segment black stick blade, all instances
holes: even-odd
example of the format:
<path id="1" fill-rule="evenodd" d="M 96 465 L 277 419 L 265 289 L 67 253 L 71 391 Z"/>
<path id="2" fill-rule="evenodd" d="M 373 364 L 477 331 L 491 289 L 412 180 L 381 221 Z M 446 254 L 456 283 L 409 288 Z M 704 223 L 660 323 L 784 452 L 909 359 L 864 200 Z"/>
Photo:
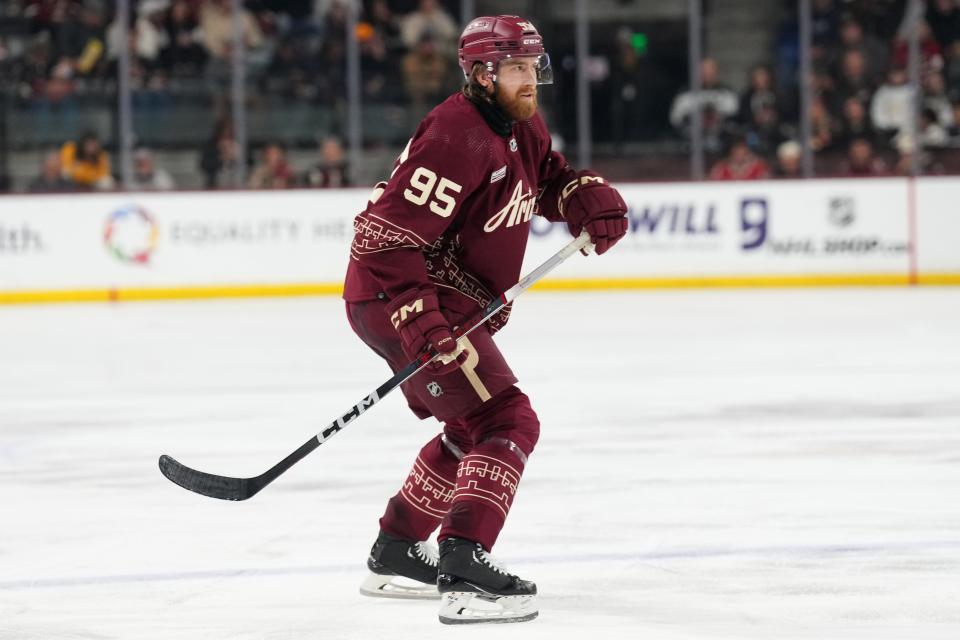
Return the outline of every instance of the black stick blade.
<path id="1" fill-rule="evenodd" d="M 206 496 L 222 500 L 239 501 L 246 500 L 257 492 L 250 487 L 249 480 L 244 478 L 235 478 L 215 475 L 195 470 L 184 465 L 167 455 L 162 455 L 159 459 L 159 467 L 162 474 L 172 482 L 190 491 Z"/>

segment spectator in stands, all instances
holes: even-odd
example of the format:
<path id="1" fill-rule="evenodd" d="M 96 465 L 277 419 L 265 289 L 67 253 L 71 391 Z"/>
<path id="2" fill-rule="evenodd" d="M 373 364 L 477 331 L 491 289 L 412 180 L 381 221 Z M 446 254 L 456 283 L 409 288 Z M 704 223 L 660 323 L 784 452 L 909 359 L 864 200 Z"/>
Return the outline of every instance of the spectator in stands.
<path id="1" fill-rule="evenodd" d="M 864 27 L 866 31 L 875 35 L 881 41 L 885 43 L 892 42 L 897 31 L 901 26 L 907 5 L 909 0 L 845 0 L 846 4 L 850 11 Z"/>
<path id="2" fill-rule="evenodd" d="M 942 148 L 948 145 L 950 138 L 947 128 L 939 123 L 936 112 L 929 108 L 924 108 L 919 112 L 918 129 L 919 139 L 923 148 Z M 899 150 L 902 142 L 907 139 L 913 147 L 913 137 L 908 130 L 903 130 L 895 137 L 894 146 Z"/>
<path id="3" fill-rule="evenodd" d="M 57 59 L 68 65 L 72 73 L 79 75 L 89 75 L 97 71 L 104 50 L 103 37 L 103 17 L 100 7 L 94 3 L 65 2 L 62 19 L 53 30 L 54 41 Z"/>
<path id="4" fill-rule="evenodd" d="M 24 54 L 18 64 L 15 73 L 18 86 L 18 92 L 21 96 L 33 100 L 42 98 L 46 91 L 48 73 L 53 63 L 53 47 L 47 34 L 40 34 L 35 36 L 27 43 Z"/>
<path id="5" fill-rule="evenodd" d="M 165 42 L 160 54 L 161 64 L 172 77 L 196 77 L 200 75 L 208 56 L 202 44 L 203 38 L 195 8 L 188 0 L 173 0 L 170 10 L 164 16 L 163 29 Z"/>
<path id="6" fill-rule="evenodd" d="M 854 49 L 845 52 L 842 57 L 840 79 L 836 87 L 837 106 L 850 97 L 854 97 L 865 103 L 870 101 L 876 87 L 875 83 L 868 73 L 866 61 L 862 52 Z"/>
<path id="7" fill-rule="evenodd" d="M 840 9 L 834 0 L 813 0 L 812 5 L 811 25 L 812 35 L 812 57 L 816 63 L 824 61 L 828 54 L 828 49 L 836 43 L 841 17 Z"/>
<path id="8" fill-rule="evenodd" d="M 137 148 L 133 154 L 133 179 L 131 187 L 136 190 L 155 191 L 171 190 L 176 187 L 173 178 L 165 169 L 157 166 L 152 152 L 145 148 Z"/>
<path id="9" fill-rule="evenodd" d="M 394 58 L 389 55 L 385 40 L 380 32 L 371 28 L 360 42 L 361 60 L 361 76 L 363 83 L 363 97 L 365 102 L 381 103 L 400 102 L 402 97 L 402 89 L 396 81 L 398 73 Z"/>
<path id="10" fill-rule="evenodd" d="M 322 15 L 322 22 L 325 41 L 335 40 L 341 48 L 345 48 L 346 44 L 348 15 L 347 11 L 346 0 L 329 0 Z"/>
<path id="11" fill-rule="evenodd" d="M 836 145 L 842 148 L 848 148 L 851 142 L 857 138 L 863 138 L 869 140 L 873 145 L 878 142 L 876 132 L 869 118 L 865 104 L 854 96 L 850 96 L 843 103 L 842 112 L 836 137 Z"/>
<path id="12" fill-rule="evenodd" d="M 779 145 L 776 156 L 777 160 L 774 170 L 774 177 L 784 179 L 794 179 L 803 177 L 801 164 L 802 154 L 802 150 L 800 144 L 793 140 L 788 140 Z"/>
<path id="13" fill-rule="evenodd" d="M 315 98 L 317 91 L 317 67 L 316 56 L 311 55 L 306 49 L 302 38 L 287 38 L 280 42 L 264 72 L 261 83 L 266 91 L 293 100 Z"/>
<path id="14" fill-rule="evenodd" d="M 389 54 L 396 54 L 404 48 L 400 32 L 399 22 L 393 13 L 388 2 L 384 0 L 374 0 L 370 4 L 368 22 L 374 30 L 379 35 Z"/>
<path id="15" fill-rule="evenodd" d="M 831 67 L 838 75 L 842 74 L 846 52 L 858 51 L 865 64 L 865 72 L 870 84 L 874 85 L 882 78 L 889 66 L 890 53 L 889 47 L 885 46 L 872 34 L 866 33 L 861 23 L 851 16 L 847 16 L 840 24 L 838 45 L 831 54 Z"/>
<path id="16" fill-rule="evenodd" d="M 887 173 L 885 164 L 874 152 L 873 146 L 867 139 L 859 138 L 852 141 L 848 147 L 846 169 L 844 173 L 847 177 L 866 177 L 881 176 Z"/>
<path id="17" fill-rule="evenodd" d="M 163 16 L 169 7 L 169 0 L 144 0 L 138 5 L 140 9 L 131 12 L 127 36 L 125 37 L 118 17 L 114 19 L 107 31 L 107 59 L 109 64 L 108 73 L 113 78 L 119 71 L 119 56 L 124 39 L 129 50 L 131 62 L 130 80 L 133 91 L 133 98 L 137 107 L 162 107 L 170 105 L 169 85 L 166 73 L 160 66 L 160 52 L 165 36 L 162 29 Z"/>
<path id="18" fill-rule="evenodd" d="M 363 100 L 378 103 L 389 102 L 393 87 L 397 84 L 394 80 L 396 73 L 392 68 L 391 60 L 387 53 L 387 46 L 379 32 L 371 27 L 369 31 L 360 42 L 360 76 L 363 80 Z"/>
<path id="19" fill-rule="evenodd" d="M 318 188 L 337 188 L 350 186 L 347 164 L 343 147 L 339 139 L 333 136 L 328 136 L 322 140 L 320 147 L 321 160 L 307 171 L 304 177 L 304 182 L 306 186 Z"/>
<path id="20" fill-rule="evenodd" d="M 230 0 L 203 0 L 200 7 L 199 20 L 204 46 L 208 54 L 217 60 L 226 61 L 230 59 L 233 37 L 233 24 L 232 5 Z M 253 49 L 262 45 L 264 41 L 263 33 L 253 16 L 248 10 L 242 9 L 241 20 L 244 42 L 248 49 Z"/>
<path id="21" fill-rule="evenodd" d="M 912 104 L 915 94 L 914 89 L 908 84 L 906 71 L 901 67 L 894 67 L 889 72 L 886 83 L 879 88 L 873 98 L 870 109 L 871 119 L 875 127 L 889 136 L 893 136 L 902 129 L 909 128 L 912 111 Z"/>
<path id="22" fill-rule="evenodd" d="M 409 49 L 416 49 L 423 41 L 425 36 L 429 35 L 440 55 L 444 59 L 456 49 L 456 43 L 460 30 L 453 18 L 442 8 L 437 0 L 420 0 L 418 9 L 404 16 L 400 23 L 400 31 L 403 44 Z"/>
<path id="23" fill-rule="evenodd" d="M 207 189 L 237 187 L 237 176 L 240 169 L 240 154 L 232 121 L 228 119 L 222 119 L 216 124 L 213 134 L 201 150 L 200 167 L 205 179 L 204 184 Z"/>
<path id="24" fill-rule="evenodd" d="M 162 16 L 170 4 L 167 0 L 142 0 L 137 11 L 131 11 L 130 15 L 129 32 L 127 42 L 132 58 L 143 65 L 145 69 L 150 70 L 157 66 L 163 39 L 163 34 L 157 23 L 160 18 L 152 18 L 156 15 Z M 108 28 L 106 36 L 107 44 L 107 56 L 109 60 L 116 62 L 122 45 L 122 32 L 118 14 Z"/>
<path id="25" fill-rule="evenodd" d="M 918 28 L 923 71 L 925 72 L 942 70 L 944 66 L 944 60 L 941 46 L 937 41 L 928 23 L 921 21 Z M 894 42 L 894 50 L 892 61 L 893 67 L 907 68 L 909 56 L 908 25 L 905 21 Z"/>
<path id="26" fill-rule="evenodd" d="M 322 63 L 317 75 L 318 99 L 323 103 L 336 108 L 341 108 L 345 100 L 346 92 L 346 79 L 345 74 L 347 39 L 346 33 L 347 10 L 341 0 L 332 0 L 327 7 L 323 17 L 323 30 L 325 35 L 321 50 L 321 56 Z"/>
<path id="27" fill-rule="evenodd" d="M 91 131 L 85 133 L 76 141 L 67 142 L 62 146 L 60 154 L 63 176 L 79 188 L 88 189 L 109 189 L 114 186 L 109 157 L 96 134 Z"/>
<path id="28" fill-rule="evenodd" d="M 738 113 L 739 101 L 738 97 L 733 90 L 719 82 L 717 62 L 711 58 L 705 58 L 700 65 L 702 90 L 698 91 L 689 89 L 677 95 L 673 102 L 670 113 L 670 122 L 676 129 L 689 135 L 689 128 L 693 112 L 698 106 L 705 111 L 709 108 L 715 117 L 714 128 L 718 130 L 723 129 L 727 121 L 735 117 Z"/>
<path id="29" fill-rule="evenodd" d="M 610 112 L 611 136 L 618 151 L 624 142 L 642 137 L 644 129 L 652 118 L 648 116 L 652 100 L 651 95 L 656 95 L 660 93 L 655 86 L 656 82 L 646 68 L 642 55 L 633 45 L 634 29 L 627 26 L 622 26 L 617 29 L 615 41 L 615 49 L 610 56 L 610 74 L 606 80 L 612 92 L 609 102 Z"/>
<path id="30" fill-rule="evenodd" d="M 750 124 L 754 119 L 755 115 L 760 109 L 767 108 L 772 105 L 779 115 L 779 96 L 776 91 L 772 70 L 768 65 L 756 65 L 751 70 L 749 76 L 749 84 L 747 89 L 740 98 L 739 122 L 746 125 Z"/>
<path id="31" fill-rule="evenodd" d="M 207 68 L 210 80 L 217 83 L 226 83 L 231 76 L 231 60 L 233 41 L 233 20 L 231 0 L 203 0 L 200 7 L 199 20 L 205 50 L 209 57 Z M 261 49 L 265 44 L 264 35 L 250 10 L 241 9 L 241 19 L 243 39 L 247 54 L 246 59 L 248 67 L 256 68 L 265 63 L 266 51 Z"/>
<path id="32" fill-rule="evenodd" d="M 309 0 L 269 0 L 265 2 L 261 0 L 258 4 L 264 8 L 258 14 L 259 22 L 270 24 L 272 28 L 277 30 L 286 37 L 296 39 L 307 39 L 318 32 L 318 21 L 315 16 L 320 3 Z"/>
<path id="33" fill-rule="evenodd" d="M 751 119 L 745 130 L 745 134 L 748 145 L 754 152 L 766 157 L 772 157 L 776 150 L 786 137 L 779 113 L 774 102 L 769 102 L 765 99 L 760 99 L 755 106 L 755 110 L 751 115 Z"/>
<path id="34" fill-rule="evenodd" d="M 752 180 L 769 178 L 770 173 L 769 168 L 765 161 L 754 154 L 749 148 L 745 139 L 741 136 L 735 136 L 731 141 L 729 151 L 726 157 L 715 164 L 710 171 L 710 180 Z"/>
<path id="35" fill-rule="evenodd" d="M 936 122 L 945 129 L 952 127 L 954 123 L 952 106 L 946 90 L 946 86 L 943 75 L 939 72 L 932 71 L 923 76 L 923 89 L 922 104 L 923 108 L 932 110 L 936 117 Z"/>
<path id="36" fill-rule="evenodd" d="M 960 39 L 960 10 L 954 0 L 927 0 L 926 21 L 930 26 L 934 36 L 943 50 L 951 46 L 956 40 Z"/>
<path id="37" fill-rule="evenodd" d="M 812 89 L 813 95 L 820 96 L 832 104 L 833 98 L 836 94 L 838 80 L 825 65 L 815 65 L 812 70 Z"/>
<path id="38" fill-rule="evenodd" d="M 53 151 L 45 154 L 41 167 L 40 174 L 31 181 L 27 188 L 29 192 L 36 193 L 59 193 L 72 191 L 76 188 L 72 182 L 63 177 L 60 155 L 59 151 Z"/>
<path id="39" fill-rule="evenodd" d="M 956 41 L 946 49 L 945 67 L 943 73 L 946 86 L 946 91 L 952 101 L 960 97 L 960 40 Z"/>
<path id="40" fill-rule="evenodd" d="M 407 95 L 414 105 L 420 107 L 425 104 L 437 102 L 442 99 L 448 88 L 448 84 L 451 80 L 450 68 L 447 62 L 447 56 L 437 50 L 435 41 L 429 33 L 425 33 L 416 47 L 402 59 L 402 71 Z"/>
<path id="41" fill-rule="evenodd" d="M 261 160 L 254 168 L 248 182 L 248 186 L 255 189 L 284 189 L 294 186 L 294 178 L 292 170 L 286 159 L 286 154 L 281 144 L 274 142 L 266 145 L 262 151 Z"/>
<path id="42" fill-rule="evenodd" d="M 28 0 L 24 9 L 24 16 L 30 19 L 30 32 L 35 34 L 40 33 L 45 33 L 52 39 L 56 29 L 64 20 L 68 3 L 61 0 Z"/>

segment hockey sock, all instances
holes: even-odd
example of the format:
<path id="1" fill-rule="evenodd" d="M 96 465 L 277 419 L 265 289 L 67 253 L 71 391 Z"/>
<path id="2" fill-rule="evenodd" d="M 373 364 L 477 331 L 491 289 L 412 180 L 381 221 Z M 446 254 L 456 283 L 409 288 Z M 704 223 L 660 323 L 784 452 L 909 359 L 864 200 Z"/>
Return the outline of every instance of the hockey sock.
<path id="1" fill-rule="evenodd" d="M 443 521 L 439 538 L 459 537 L 478 542 L 488 551 L 492 548 L 502 528 L 513 501 L 525 463 L 525 455 L 511 442 L 503 438 L 492 438 L 477 445 L 460 463 L 457 473 L 456 487 L 451 507 Z"/>
<path id="2" fill-rule="evenodd" d="M 452 502 L 459 459 L 443 444 L 442 436 L 438 435 L 422 448 L 400 491 L 389 500 L 384 514 L 380 520 L 380 528 L 393 536 L 413 541 L 426 540 L 437 527 L 447 512 Z"/>

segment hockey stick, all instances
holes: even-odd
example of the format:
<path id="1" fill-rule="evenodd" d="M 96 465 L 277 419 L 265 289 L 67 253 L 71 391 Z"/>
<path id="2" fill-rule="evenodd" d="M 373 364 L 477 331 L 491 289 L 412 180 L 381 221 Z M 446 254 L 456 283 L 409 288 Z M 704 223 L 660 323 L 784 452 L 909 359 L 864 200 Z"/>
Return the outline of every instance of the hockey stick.
<path id="1" fill-rule="evenodd" d="M 184 465 L 167 455 L 160 455 L 159 466 L 162 474 L 177 485 L 199 494 L 223 500 L 240 501 L 249 499 L 303 458 L 332 437 L 404 382 L 423 369 L 439 355 L 432 348 L 410 363 L 341 416 L 337 418 L 324 429 L 263 474 L 249 478 L 238 478 L 216 475 L 196 470 Z M 532 285 L 576 252 L 587 247 L 590 235 L 583 233 L 501 295 L 488 304 L 473 322 L 465 325 L 466 329 L 457 332 L 457 338 L 467 335 L 476 329 Z"/>

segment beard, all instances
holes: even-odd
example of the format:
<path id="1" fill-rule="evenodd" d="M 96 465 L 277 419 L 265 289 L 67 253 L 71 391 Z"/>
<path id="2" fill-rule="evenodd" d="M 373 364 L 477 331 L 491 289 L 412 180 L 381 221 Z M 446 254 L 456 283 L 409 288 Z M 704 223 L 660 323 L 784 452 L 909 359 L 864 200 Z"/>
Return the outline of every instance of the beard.
<path id="1" fill-rule="evenodd" d="M 532 88 L 527 87 L 518 89 L 513 95 L 509 96 L 502 93 L 498 94 L 496 99 L 498 104 L 511 119 L 517 121 L 524 121 L 532 118 L 536 111 L 538 104 L 536 87 Z M 532 93 L 532 98 L 519 97 L 521 93 L 528 93 Z"/>

